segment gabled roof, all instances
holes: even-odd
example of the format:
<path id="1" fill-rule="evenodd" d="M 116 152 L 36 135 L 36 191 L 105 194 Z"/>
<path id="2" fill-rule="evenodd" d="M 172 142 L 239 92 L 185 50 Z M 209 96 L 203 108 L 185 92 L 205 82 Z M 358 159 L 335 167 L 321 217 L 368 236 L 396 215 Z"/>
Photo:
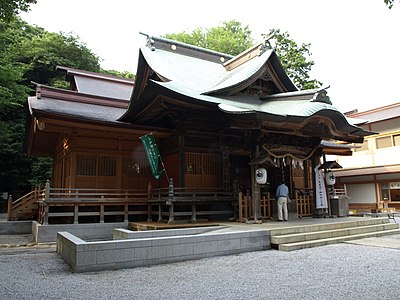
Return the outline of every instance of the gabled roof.
<path id="1" fill-rule="evenodd" d="M 67 77 L 72 83 L 75 90 L 81 93 L 122 100 L 129 101 L 134 87 L 134 80 L 124 78 L 116 76 L 80 70 L 72 68 L 60 66 L 57 66 L 57 70 L 61 70 L 65 72 Z"/>
<path id="2" fill-rule="evenodd" d="M 256 128 L 284 132 L 290 131 L 301 135 L 355 142 L 361 142 L 364 136 L 371 134 L 359 127 L 349 124 L 344 115 L 332 105 L 325 89 L 299 91 L 287 75 L 274 50 L 266 45 L 258 44 L 235 57 L 163 38 L 148 36 L 148 44 L 140 49 L 139 55 L 136 85 L 127 111 L 120 120 L 128 122 L 146 124 L 161 124 L 172 117 L 166 111 L 180 107 L 186 111 L 190 109 L 199 113 L 222 112 L 225 117 L 236 123 L 238 127 Z"/>

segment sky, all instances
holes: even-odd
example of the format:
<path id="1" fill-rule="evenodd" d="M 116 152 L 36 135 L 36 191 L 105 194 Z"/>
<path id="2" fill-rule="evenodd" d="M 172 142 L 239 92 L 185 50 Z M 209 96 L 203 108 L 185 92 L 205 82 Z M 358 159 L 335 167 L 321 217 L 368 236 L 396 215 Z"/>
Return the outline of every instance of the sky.
<path id="1" fill-rule="evenodd" d="M 180 0 L 161 0 L 143 1 L 121 0 L 38 0 L 29 13 L 22 13 L 21 18 L 30 24 L 39 26 L 49 31 L 71 33 L 78 36 L 83 43 L 102 59 L 101 68 L 136 73 L 138 49 L 146 44 L 146 38 L 138 32 L 159 36 L 169 33 L 190 32 L 197 28 L 209 28 L 222 25 L 224 21 L 237 20 L 244 26 L 248 25 L 252 32 L 255 41 L 261 41 L 261 35 L 273 27 L 288 32 L 291 39 L 298 43 L 309 43 L 312 54 L 311 58 L 315 63 L 310 74 L 311 78 L 319 80 L 325 86 L 329 86 L 328 94 L 335 107 L 344 112 L 356 109 L 362 111 L 394 103 L 400 102 L 400 2 L 396 2 L 391 10 L 387 8 L 382 0 L 257 0 L 250 1 L 222 0 L 204 0 L 195 2 Z"/>

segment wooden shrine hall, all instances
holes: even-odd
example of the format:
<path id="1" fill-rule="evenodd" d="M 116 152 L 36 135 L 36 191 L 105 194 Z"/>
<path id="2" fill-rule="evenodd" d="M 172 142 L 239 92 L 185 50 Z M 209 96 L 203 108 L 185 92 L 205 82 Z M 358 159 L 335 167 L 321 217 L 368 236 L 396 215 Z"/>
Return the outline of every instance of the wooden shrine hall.
<path id="1" fill-rule="evenodd" d="M 28 155 L 53 157 L 52 181 L 10 204 L 9 219 L 17 219 L 35 216 L 40 223 L 86 223 L 143 220 L 165 222 L 212 220 L 232 220 L 243 221 L 271 218 L 272 201 L 277 184 L 283 177 L 287 182 L 294 202 L 289 210 L 303 216 L 311 216 L 316 212 L 313 198 L 315 194 L 314 169 L 321 161 L 323 154 L 351 155 L 349 148 L 336 142 L 361 143 L 368 132 L 351 124 L 331 103 L 325 88 L 299 91 L 285 72 L 275 51 L 267 44 L 260 43 L 235 57 L 171 40 L 149 36 L 147 45 L 140 48 L 135 82 L 122 78 L 63 67 L 57 67 L 71 83 L 69 91 L 37 84 L 36 95 L 28 99 L 29 111 L 26 140 Z M 150 133 L 155 139 L 166 171 L 157 181 L 152 175 L 140 137 Z M 267 169 L 267 182 L 261 185 L 256 183 L 255 172 L 259 167 Z"/>

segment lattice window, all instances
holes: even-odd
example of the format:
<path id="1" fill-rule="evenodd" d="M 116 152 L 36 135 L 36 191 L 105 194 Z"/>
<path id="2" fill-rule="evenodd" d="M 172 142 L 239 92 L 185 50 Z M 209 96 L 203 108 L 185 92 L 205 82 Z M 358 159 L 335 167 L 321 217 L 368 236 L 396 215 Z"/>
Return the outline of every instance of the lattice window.
<path id="1" fill-rule="evenodd" d="M 140 171 L 139 164 L 138 164 L 132 159 L 127 157 L 123 157 L 125 158 L 122 158 L 122 176 L 127 176 L 131 177 L 136 176 L 138 175 L 138 171 Z"/>
<path id="2" fill-rule="evenodd" d="M 122 159 L 122 175 L 125 176 L 133 177 L 137 176 L 144 177 L 150 177 L 152 176 L 149 164 L 148 165 L 147 157 L 143 156 L 134 159 L 126 157 Z"/>
<path id="3" fill-rule="evenodd" d="M 185 174 L 193 174 L 191 175 L 198 174 L 202 174 L 202 156 L 201 154 L 191 153 L 186 153 L 185 156 Z"/>
<path id="4" fill-rule="evenodd" d="M 115 176 L 116 174 L 116 158 L 114 157 L 104 156 L 100 156 L 97 158 L 98 162 L 98 168 L 97 172 L 98 176 Z"/>
<path id="5" fill-rule="evenodd" d="M 213 176 L 218 175 L 220 164 L 220 159 L 219 155 L 211 154 L 185 153 L 185 174 L 198 175 L 211 175 Z"/>
<path id="6" fill-rule="evenodd" d="M 82 155 L 78 155 L 77 158 L 77 175 L 90 176 L 95 176 L 96 174 L 96 156 Z"/>
<path id="7" fill-rule="evenodd" d="M 152 175 L 149 163 L 148 162 L 147 157 L 144 155 L 138 158 L 140 170 L 140 176 L 143 177 L 151 177 Z"/>
<path id="8" fill-rule="evenodd" d="M 210 154 L 212 155 L 203 155 L 202 165 L 203 169 L 203 175 L 212 175 L 214 176 L 218 174 L 219 164 L 219 156 Z"/>

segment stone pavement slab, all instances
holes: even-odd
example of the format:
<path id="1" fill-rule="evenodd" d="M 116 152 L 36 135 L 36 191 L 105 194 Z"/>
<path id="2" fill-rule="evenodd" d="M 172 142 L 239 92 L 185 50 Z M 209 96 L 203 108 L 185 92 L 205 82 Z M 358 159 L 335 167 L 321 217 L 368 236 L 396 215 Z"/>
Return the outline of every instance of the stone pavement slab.
<path id="1" fill-rule="evenodd" d="M 378 237 L 374 237 L 362 239 L 357 240 L 347 241 L 344 243 L 371 246 L 375 247 L 379 247 L 395 249 L 400 249 L 400 235 L 392 235 L 390 236 Z"/>

